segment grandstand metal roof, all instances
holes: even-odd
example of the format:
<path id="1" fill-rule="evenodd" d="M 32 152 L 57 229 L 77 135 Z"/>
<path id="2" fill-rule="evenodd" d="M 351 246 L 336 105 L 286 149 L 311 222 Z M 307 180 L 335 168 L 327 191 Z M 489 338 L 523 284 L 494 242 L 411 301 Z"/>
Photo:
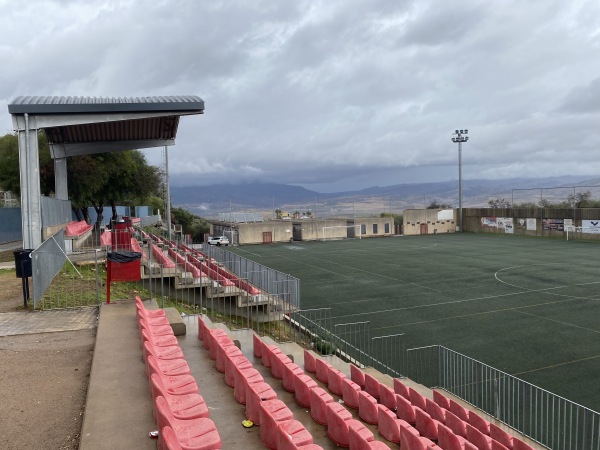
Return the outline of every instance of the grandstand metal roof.
<path id="1" fill-rule="evenodd" d="M 156 147 L 174 144 L 181 115 L 204 114 L 204 101 L 198 96 L 187 95 L 182 96 L 122 97 L 19 96 L 7 106 L 12 118 L 15 131 L 25 131 L 28 125 L 30 129 L 44 129 L 50 145 L 52 156 L 56 158 L 98 153 Z"/>

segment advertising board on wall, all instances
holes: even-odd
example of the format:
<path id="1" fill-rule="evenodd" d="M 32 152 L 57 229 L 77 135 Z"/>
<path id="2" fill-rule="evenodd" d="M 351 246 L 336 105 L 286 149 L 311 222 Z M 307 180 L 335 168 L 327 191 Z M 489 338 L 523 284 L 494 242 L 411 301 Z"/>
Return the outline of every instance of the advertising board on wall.
<path id="1" fill-rule="evenodd" d="M 454 218 L 454 212 L 451 208 L 450 210 L 442 210 L 438 211 L 437 216 L 438 214 L 438 221 L 453 220 Z"/>
<path id="2" fill-rule="evenodd" d="M 542 219 L 542 228 L 543 230 L 554 231 L 564 231 L 564 219 Z"/>
<path id="3" fill-rule="evenodd" d="M 496 217 L 481 217 L 481 224 L 482 228 L 497 228 L 497 224 Z"/>
<path id="4" fill-rule="evenodd" d="M 526 221 L 526 226 L 528 231 L 536 231 L 537 226 L 536 225 L 536 219 L 534 218 L 527 218 Z"/>
<path id="5" fill-rule="evenodd" d="M 600 220 L 582 220 L 582 232 L 585 233 L 596 234 L 600 234 Z"/>
<path id="6" fill-rule="evenodd" d="M 505 231 L 505 233 L 510 234 L 514 234 L 514 225 L 513 218 L 511 217 L 509 218 L 503 218 L 502 217 Z"/>

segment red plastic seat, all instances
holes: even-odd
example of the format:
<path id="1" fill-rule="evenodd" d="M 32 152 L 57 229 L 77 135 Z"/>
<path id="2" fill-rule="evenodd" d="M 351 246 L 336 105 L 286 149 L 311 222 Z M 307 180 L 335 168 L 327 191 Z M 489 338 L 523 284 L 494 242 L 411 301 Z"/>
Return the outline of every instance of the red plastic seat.
<path id="1" fill-rule="evenodd" d="M 317 358 L 316 361 L 316 378 L 323 383 L 327 385 L 328 383 L 328 377 L 329 369 L 331 366 L 328 362 L 321 358 Z"/>
<path id="2" fill-rule="evenodd" d="M 254 383 L 265 382 L 261 374 L 253 367 L 242 369 L 235 372 L 234 383 L 234 398 L 241 404 L 246 404 L 246 400 L 247 386 Z"/>
<path id="3" fill-rule="evenodd" d="M 433 442 L 427 438 L 418 435 L 411 432 L 407 432 L 406 433 L 404 429 L 401 433 L 401 441 L 400 448 L 403 450 L 427 450 L 427 445 L 433 445 Z"/>
<path id="4" fill-rule="evenodd" d="M 402 396 L 406 399 L 410 401 L 410 396 L 408 388 L 400 379 L 396 378 L 393 379 L 393 384 L 394 392 Z"/>
<path id="5" fill-rule="evenodd" d="M 353 364 L 350 364 L 350 368 L 351 380 L 360 386 L 361 390 L 365 388 L 365 378 L 364 373 L 360 368 Z"/>
<path id="6" fill-rule="evenodd" d="M 435 441 L 438 439 L 438 426 L 439 422 L 433 419 L 424 411 L 419 408 L 415 408 L 415 414 L 416 422 L 415 426 L 421 435 Z"/>
<path id="7" fill-rule="evenodd" d="M 198 317 L 198 339 L 204 341 L 204 337 L 207 329 L 209 328 L 200 314 Z"/>
<path id="8" fill-rule="evenodd" d="M 353 421 L 348 425 L 349 435 L 349 446 L 350 450 L 368 450 L 372 449 L 379 450 L 389 450 L 388 446 L 382 442 L 376 441 L 372 432 L 363 425 L 359 426 L 355 423 L 359 421 Z"/>
<path id="9" fill-rule="evenodd" d="M 398 419 L 395 413 L 383 405 L 379 405 L 378 430 L 380 435 L 388 441 L 399 444 L 400 442 L 401 426 L 410 427 L 409 423 L 401 419 Z"/>
<path id="10" fill-rule="evenodd" d="M 143 348 L 143 361 L 145 362 L 148 355 L 152 355 L 158 360 L 163 360 L 184 359 L 184 355 L 182 350 L 177 344 L 176 346 L 158 347 L 154 346 L 150 341 L 144 341 Z"/>
<path id="11" fill-rule="evenodd" d="M 378 423 L 378 419 L 379 413 L 377 400 L 365 391 L 361 391 L 359 394 L 359 417 L 367 423 L 376 425 Z"/>
<path id="12" fill-rule="evenodd" d="M 235 388 L 235 381 L 240 371 L 247 369 L 253 368 L 252 363 L 243 355 L 239 356 L 231 357 L 231 360 L 228 364 L 227 369 L 225 373 L 224 380 L 226 385 L 230 387 Z"/>
<path id="13" fill-rule="evenodd" d="M 146 329 L 149 333 L 155 336 L 167 335 L 174 336 L 173 331 L 167 319 L 161 320 L 160 322 L 155 320 L 151 321 L 145 318 L 140 318 L 138 322 L 138 332 L 139 330 L 141 335 L 141 329 Z"/>
<path id="14" fill-rule="evenodd" d="M 264 367 L 271 368 L 272 364 L 271 359 L 276 355 L 282 353 L 280 349 L 274 344 L 268 345 L 263 345 L 262 356 L 261 360 Z"/>
<path id="15" fill-rule="evenodd" d="M 368 393 L 378 401 L 380 397 L 380 382 L 376 378 L 369 374 L 365 374 L 365 386 L 364 390 Z"/>
<path id="16" fill-rule="evenodd" d="M 366 432 L 367 436 L 372 434 L 361 422 L 352 418 L 352 414 L 345 409 L 341 404 L 333 402 L 327 405 L 327 434 L 333 442 L 342 447 L 349 447 L 349 428 L 351 424 L 358 435 Z"/>
<path id="17" fill-rule="evenodd" d="M 246 384 L 246 417 L 256 425 L 260 425 L 260 417 L 259 408 L 262 401 L 272 400 L 278 398 L 276 393 L 267 382 L 258 382 L 251 384 Z"/>
<path id="18" fill-rule="evenodd" d="M 350 379 L 346 378 L 347 379 L 342 380 L 342 397 L 345 404 L 349 407 L 353 409 L 359 409 L 359 392 L 361 392 L 361 389 L 359 385 Z"/>
<path id="19" fill-rule="evenodd" d="M 276 399 L 272 400 L 263 401 L 259 404 L 260 428 L 260 436 L 261 440 L 266 447 L 270 449 L 276 449 L 278 441 L 278 422 L 293 420 L 293 413 L 285 404 L 282 400 Z"/>
<path id="20" fill-rule="evenodd" d="M 208 340 L 210 341 L 209 354 L 210 359 L 215 360 L 217 359 L 217 352 L 222 348 L 231 346 L 235 346 L 235 345 L 231 338 L 226 334 L 215 333 L 218 330 L 212 330 L 208 335 Z"/>
<path id="21" fill-rule="evenodd" d="M 169 394 L 162 383 L 160 377 L 156 374 L 151 374 L 150 385 L 153 401 L 159 396 L 164 397 L 174 417 L 178 419 L 185 420 L 196 418 L 206 418 L 210 416 L 208 408 L 202 396 L 198 394 L 174 395 Z"/>
<path id="22" fill-rule="evenodd" d="M 382 383 L 380 385 L 380 403 L 387 407 L 387 408 L 391 410 L 396 411 L 396 395 L 393 389 L 386 385 Z"/>
<path id="23" fill-rule="evenodd" d="M 414 389 L 409 387 L 409 391 L 410 401 L 412 405 L 421 409 L 425 412 L 426 406 L 425 397 L 418 392 Z"/>
<path id="24" fill-rule="evenodd" d="M 304 370 L 307 372 L 312 373 L 316 373 L 316 359 L 314 355 L 309 351 L 305 349 L 304 349 L 303 353 L 304 359 Z"/>
<path id="25" fill-rule="evenodd" d="M 310 409 L 311 417 L 318 423 L 322 425 L 327 425 L 327 404 L 334 402 L 333 397 L 322 388 L 318 387 L 310 389 L 310 401 L 311 399 Z"/>
<path id="26" fill-rule="evenodd" d="M 478 429 L 467 423 L 466 426 L 466 436 L 467 440 L 476 446 L 480 450 L 492 450 L 492 443 L 493 439 L 479 431 Z"/>
<path id="27" fill-rule="evenodd" d="M 513 437 L 506 432 L 498 426 L 490 422 L 490 436 L 494 439 L 510 449 L 513 449 Z"/>
<path id="28" fill-rule="evenodd" d="M 169 394 L 176 395 L 199 393 L 199 389 L 193 376 L 189 375 L 166 375 L 161 372 L 154 357 L 150 355 L 147 359 L 148 375 L 157 374 L 161 379 L 162 384 L 164 385 L 166 390 Z"/>
<path id="29" fill-rule="evenodd" d="M 429 398 L 425 398 L 426 406 L 425 411 L 429 414 L 431 418 L 438 421 L 438 422 L 445 423 L 445 410 L 440 407 L 440 406 Z"/>
<path id="30" fill-rule="evenodd" d="M 484 434 L 490 435 L 490 422 L 484 419 L 478 414 L 474 412 L 470 411 L 469 413 L 468 422 L 470 424 Z"/>
<path id="31" fill-rule="evenodd" d="M 415 424 L 416 422 L 415 411 L 415 407 L 406 399 L 402 395 L 396 394 L 397 409 L 396 412 L 398 418 L 403 420 L 411 424 Z"/>
<path id="32" fill-rule="evenodd" d="M 171 450 L 183 450 L 175 433 L 171 427 L 167 426 L 160 430 L 157 447 L 158 449 Z"/>
<path id="33" fill-rule="evenodd" d="M 191 450 L 205 450 L 220 449 L 222 445 L 220 436 L 213 421 L 208 418 L 201 418 L 190 420 L 180 420 L 175 418 L 169 408 L 167 402 L 164 397 L 158 396 L 155 403 L 156 407 L 157 423 L 159 431 L 168 426 L 173 430 L 178 442 L 182 449 Z"/>
<path id="34" fill-rule="evenodd" d="M 283 366 L 290 364 L 294 364 L 292 360 L 288 356 L 281 352 L 277 353 L 272 353 L 270 358 L 271 362 L 271 373 L 273 377 L 279 380 L 283 380 Z"/>
<path id="35" fill-rule="evenodd" d="M 455 401 L 451 399 L 449 399 L 450 407 L 450 411 L 462 420 L 466 422 L 470 421 L 469 420 L 469 410 L 463 407 Z"/>
<path id="36" fill-rule="evenodd" d="M 142 341 L 149 341 L 153 346 L 162 347 L 175 346 L 179 346 L 179 342 L 175 336 L 154 336 L 149 333 L 146 329 L 142 329 Z"/>
<path id="37" fill-rule="evenodd" d="M 440 392 L 436 390 L 433 390 L 433 398 L 434 402 L 440 406 L 442 408 L 449 411 L 450 410 L 450 406 L 449 399 Z"/>
<path id="38" fill-rule="evenodd" d="M 209 351 L 209 355 L 213 360 L 215 359 L 214 352 L 215 340 L 221 338 L 229 338 L 225 330 L 221 329 L 215 329 L 207 328 L 204 335 L 203 346 Z M 212 351 L 214 355 L 210 356 Z"/>
<path id="39" fill-rule="evenodd" d="M 253 333 L 253 355 L 258 358 L 262 358 L 262 350 L 263 346 L 261 338 L 255 333 Z"/>
<path id="40" fill-rule="evenodd" d="M 336 395 L 341 396 L 343 395 L 342 386 L 342 380 L 346 379 L 346 375 L 341 371 L 330 366 L 328 373 L 328 387 L 329 391 Z"/>
<path id="41" fill-rule="evenodd" d="M 452 430 L 443 424 L 438 424 L 438 442 L 439 446 L 446 450 L 476 450 L 475 446 L 467 441 L 464 437 L 456 435 Z"/>
<path id="42" fill-rule="evenodd" d="M 191 371 L 185 359 L 177 359 L 163 360 L 155 358 L 152 354 L 147 354 L 146 359 L 147 368 L 147 372 L 148 378 L 150 375 L 148 365 L 148 358 L 152 357 L 154 361 L 159 372 L 165 375 L 171 376 L 186 375 L 191 375 Z"/>
<path id="43" fill-rule="evenodd" d="M 288 364 L 284 364 L 282 368 L 282 385 L 284 389 L 288 392 L 295 393 L 295 382 L 296 376 L 304 374 L 304 372 L 296 363 L 291 362 Z"/>
<path id="44" fill-rule="evenodd" d="M 466 432 L 466 422 L 461 419 L 451 412 L 446 410 L 445 418 L 446 416 L 445 425 L 451 429 L 453 433 L 457 435 L 465 438 L 467 437 Z"/>
<path id="45" fill-rule="evenodd" d="M 303 374 L 295 374 L 294 379 L 294 390 L 296 402 L 300 405 L 307 408 L 311 408 L 311 403 L 310 390 L 319 386 L 309 375 Z"/>
<path id="46" fill-rule="evenodd" d="M 295 420 L 290 420 L 288 421 L 278 422 L 279 431 L 278 434 L 277 450 L 285 450 L 306 449 L 306 446 L 313 445 L 313 437 L 299 421 Z"/>
<path id="47" fill-rule="evenodd" d="M 228 356 L 239 356 L 244 354 L 241 351 L 237 346 L 233 345 L 227 345 L 223 346 L 217 346 L 216 353 L 216 360 L 215 367 L 220 373 L 225 373 L 227 365 Z"/>
<path id="48" fill-rule="evenodd" d="M 491 446 L 492 450 L 509 450 L 508 447 L 504 446 L 504 445 L 497 441 L 492 439 L 491 444 Z"/>

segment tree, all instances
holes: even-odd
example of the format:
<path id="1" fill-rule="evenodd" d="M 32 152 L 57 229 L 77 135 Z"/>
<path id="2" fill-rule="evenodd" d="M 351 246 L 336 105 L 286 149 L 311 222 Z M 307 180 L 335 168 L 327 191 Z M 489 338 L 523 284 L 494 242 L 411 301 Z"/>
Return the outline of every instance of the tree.
<path id="1" fill-rule="evenodd" d="M 392 217 L 396 226 L 402 226 L 403 224 L 403 215 L 401 214 L 395 214 L 383 212 L 379 216 L 383 218 L 388 217 Z"/>
<path id="2" fill-rule="evenodd" d="M 202 218 L 193 214 L 188 211 L 181 208 L 173 208 L 171 211 L 172 222 L 176 224 L 181 224 L 183 233 L 192 235 L 192 240 L 195 242 L 202 242 L 203 240 L 204 234 L 209 232 L 210 228 L 209 222 Z"/>
<path id="3" fill-rule="evenodd" d="M 437 200 L 433 199 L 432 199 L 430 203 L 426 208 L 427 209 L 450 209 L 453 207 L 452 206 L 448 204 L 438 203 Z"/>
<path id="4" fill-rule="evenodd" d="M 281 219 L 282 217 L 282 210 L 280 209 L 276 209 L 275 211 L 276 217 L 277 219 Z"/>
<path id="5" fill-rule="evenodd" d="M 588 189 L 588 191 L 571 194 L 566 198 L 569 204 L 575 206 L 573 207 L 580 208 L 589 207 L 591 202 L 592 194 Z"/>
<path id="6" fill-rule="evenodd" d="M 499 199 L 497 198 L 493 198 L 488 201 L 488 205 L 492 208 L 494 209 L 505 208 L 511 208 L 511 202 L 503 198 Z"/>

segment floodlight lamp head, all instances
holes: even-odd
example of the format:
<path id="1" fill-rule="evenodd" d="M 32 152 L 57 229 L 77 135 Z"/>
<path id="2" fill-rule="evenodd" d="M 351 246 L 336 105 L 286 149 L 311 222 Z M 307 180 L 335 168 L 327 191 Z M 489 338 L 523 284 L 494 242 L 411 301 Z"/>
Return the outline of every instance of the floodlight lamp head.
<path id="1" fill-rule="evenodd" d="M 468 141 L 469 137 L 465 137 L 464 140 L 465 142 Z"/>
<path id="2" fill-rule="evenodd" d="M 460 133 L 463 134 L 464 132 L 464 130 L 460 130 Z"/>
<path id="3" fill-rule="evenodd" d="M 459 130 L 455 130 L 455 134 L 459 134 Z"/>
<path id="4" fill-rule="evenodd" d="M 464 134 L 468 134 L 468 130 L 466 128 L 464 131 Z"/>

